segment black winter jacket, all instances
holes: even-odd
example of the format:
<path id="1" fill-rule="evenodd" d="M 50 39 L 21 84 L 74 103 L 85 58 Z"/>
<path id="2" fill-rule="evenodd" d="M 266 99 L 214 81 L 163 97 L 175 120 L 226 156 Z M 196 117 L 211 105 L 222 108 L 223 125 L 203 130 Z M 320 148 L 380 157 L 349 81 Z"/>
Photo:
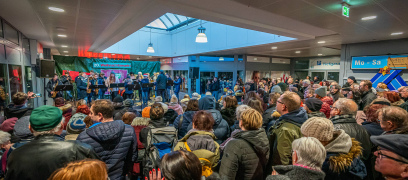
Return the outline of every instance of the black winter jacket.
<path id="1" fill-rule="evenodd" d="M 88 158 L 95 159 L 99 159 L 92 147 L 87 144 L 76 141 L 65 141 L 62 137 L 55 135 L 40 135 L 30 142 L 14 150 L 7 159 L 7 168 L 8 170 L 5 179 L 8 180 L 45 180 L 56 170 L 64 166 L 71 161 L 80 160 Z"/>
<path id="2" fill-rule="evenodd" d="M 212 83 L 211 86 L 211 91 L 219 91 L 220 89 L 220 83 L 218 79 L 217 81 Z"/>
<path id="3" fill-rule="evenodd" d="M 378 136 L 384 133 L 384 130 L 382 129 L 380 124 L 378 123 L 372 122 L 368 122 L 366 121 L 362 123 L 362 127 L 364 127 L 370 135 L 374 136 Z"/>
<path id="4" fill-rule="evenodd" d="M 116 114 L 114 114 L 114 120 L 122 120 L 122 116 L 127 112 L 131 112 L 135 113 L 136 117 L 141 117 L 141 115 L 137 110 L 130 107 L 125 107 L 119 111 L 116 112 Z"/>
<path id="5" fill-rule="evenodd" d="M 230 126 L 234 125 L 234 123 L 237 119 L 236 120 L 235 110 L 236 112 L 236 107 L 230 107 L 228 108 L 222 109 L 220 112 L 222 116 L 223 119 L 227 121 L 228 125 Z"/>
<path id="6" fill-rule="evenodd" d="M 178 116 L 174 122 L 174 126 L 178 131 L 178 138 L 180 139 L 184 137 L 187 134 L 189 125 L 192 124 L 194 114 L 198 111 L 188 111 L 183 114 Z M 182 118 L 181 126 L 179 126 L 180 124 L 181 116 Z"/>
<path id="7" fill-rule="evenodd" d="M 178 115 L 176 111 L 172 109 L 168 109 L 168 111 L 163 115 L 165 116 L 163 116 L 166 123 L 170 125 L 173 125 L 175 120 L 178 116 Z"/>
<path id="8" fill-rule="evenodd" d="M 108 168 L 108 175 L 111 180 L 124 180 L 127 173 L 132 170 L 132 165 L 137 159 L 137 141 L 136 137 L 135 132 L 132 126 L 124 124 L 124 121 L 112 121 L 99 124 L 84 131 L 78 136 L 77 140 L 88 144 L 92 146 L 101 159 L 101 160 L 105 162 Z"/>
<path id="9" fill-rule="evenodd" d="M 83 99 L 85 98 L 87 93 L 86 91 L 87 85 L 86 83 L 82 81 L 80 76 L 77 76 L 75 79 L 75 81 L 77 89 L 77 95 L 78 99 Z"/>
<path id="10" fill-rule="evenodd" d="M 377 98 L 377 96 L 373 93 L 371 89 L 367 91 L 363 93 L 362 92 L 362 96 L 361 101 L 359 105 L 359 110 L 363 110 L 364 108 L 365 107 L 371 104 L 371 102 Z"/>
<path id="11" fill-rule="evenodd" d="M 229 137 L 231 133 L 230 131 L 230 127 L 227 122 L 223 119 L 221 114 L 220 111 L 213 109 L 209 109 L 211 110 L 206 110 L 210 113 L 211 113 L 215 121 L 214 125 L 213 126 L 214 135 L 217 137 L 216 142 L 220 144 L 221 144 Z M 188 127 L 187 132 L 192 129 L 192 123 L 190 123 Z"/>
<path id="12" fill-rule="evenodd" d="M 156 81 L 157 85 L 157 89 L 160 90 L 166 89 L 167 85 L 167 78 L 164 74 L 160 74 L 157 78 Z"/>
<path id="13" fill-rule="evenodd" d="M 4 119 L 7 119 L 15 117 L 19 119 L 24 116 L 30 116 L 33 109 L 34 108 L 29 108 L 25 106 L 16 106 L 13 104 L 9 104 L 5 109 L 4 111 L 4 115 L 7 117 Z"/>
<path id="14" fill-rule="evenodd" d="M 341 115 L 339 116 L 335 116 L 331 118 L 332 121 L 335 128 L 344 130 L 351 138 L 354 138 L 361 143 L 361 147 L 363 148 L 363 155 L 361 158 L 365 163 L 369 158 L 371 154 L 371 146 L 370 135 L 365 128 L 364 128 L 356 122 L 355 116 L 349 115 Z"/>
<path id="15" fill-rule="evenodd" d="M 325 174 L 323 171 L 315 170 L 293 165 L 277 165 L 279 166 L 274 166 L 275 171 L 279 174 L 277 175 L 270 175 L 265 179 L 268 180 L 324 180 Z"/>
<path id="16" fill-rule="evenodd" d="M 269 106 L 267 110 L 266 108 L 266 110 L 262 115 L 263 120 L 263 124 L 262 127 L 267 130 L 268 129 L 266 129 L 270 121 L 274 120 L 276 119 L 272 117 L 272 115 L 275 111 L 276 109 L 276 105 L 271 105 L 273 106 Z"/>
<path id="17" fill-rule="evenodd" d="M 269 157 L 269 143 L 264 128 L 257 129 L 259 130 L 243 131 L 239 132 L 233 135 L 233 139 L 229 141 L 226 145 L 221 162 L 221 165 L 219 173 L 224 179 L 249 180 L 258 180 L 265 179 L 264 175 L 265 167 L 268 161 Z"/>

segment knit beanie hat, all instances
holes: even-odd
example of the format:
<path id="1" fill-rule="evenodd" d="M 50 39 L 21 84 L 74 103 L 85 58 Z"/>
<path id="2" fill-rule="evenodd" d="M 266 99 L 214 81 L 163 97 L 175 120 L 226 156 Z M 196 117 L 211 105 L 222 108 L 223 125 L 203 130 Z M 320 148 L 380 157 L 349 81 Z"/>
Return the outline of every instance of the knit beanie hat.
<path id="1" fill-rule="evenodd" d="M 354 76 L 349 76 L 348 79 L 350 79 L 354 81 L 355 84 L 356 80 Z"/>
<path id="2" fill-rule="evenodd" d="M 119 95 L 117 96 L 113 99 L 113 102 L 117 102 L 122 103 L 124 100 L 122 96 Z"/>
<path id="3" fill-rule="evenodd" d="M 282 90 L 281 90 L 280 86 L 276 85 L 272 87 L 271 92 L 272 93 L 278 93 L 282 94 Z"/>
<path id="4" fill-rule="evenodd" d="M 73 121 L 69 123 L 68 122 L 67 131 L 70 134 L 79 134 L 83 131 L 85 130 L 86 126 L 86 125 L 82 119 L 77 119 Z"/>
<path id="5" fill-rule="evenodd" d="M 150 118 L 150 111 L 151 107 L 147 107 L 143 109 L 142 112 L 142 117 L 149 118 Z"/>
<path id="6" fill-rule="evenodd" d="M 321 86 L 321 87 L 316 89 L 315 92 L 315 93 L 321 97 L 325 97 L 326 95 L 326 91 L 327 87 L 325 86 Z"/>
<path id="7" fill-rule="evenodd" d="M 129 99 L 126 99 L 123 103 L 124 106 L 127 107 L 132 107 L 134 103 L 133 100 Z"/>
<path id="8" fill-rule="evenodd" d="M 53 106 L 45 105 L 34 109 L 31 114 L 30 117 L 30 127 L 36 131 L 48 131 L 56 127 L 57 127 L 57 125 L 61 123 L 62 119 L 62 111 L 58 108 Z"/>
<path id="9" fill-rule="evenodd" d="M 321 108 L 323 103 L 320 99 L 314 98 L 309 98 L 305 100 L 305 104 L 309 110 L 311 110 L 313 112 L 320 111 Z"/>
<path id="10" fill-rule="evenodd" d="M 281 82 L 277 84 L 280 88 L 281 90 L 282 91 L 286 91 L 287 89 L 287 84 L 283 82 Z"/>
<path id="11" fill-rule="evenodd" d="M 326 118 L 318 117 L 313 117 L 305 121 L 301 127 L 301 131 L 304 136 L 317 138 L 320 141 L 330 141 L 333 139 L 334 127 L 332 121 Z"/>

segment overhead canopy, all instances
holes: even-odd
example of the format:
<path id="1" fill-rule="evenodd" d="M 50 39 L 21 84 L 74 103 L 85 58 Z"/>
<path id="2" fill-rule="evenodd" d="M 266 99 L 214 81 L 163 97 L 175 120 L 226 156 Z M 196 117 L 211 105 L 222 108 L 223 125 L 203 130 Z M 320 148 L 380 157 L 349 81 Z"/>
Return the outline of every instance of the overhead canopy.
<path id="1" fill-rule="evenodd" d="M 198 19 L 196 19 L 180 15 L 170 13 L 166 13 L 146 26 L 146 27 L 153 28 L 161 29 L 169 31 L 176 29 L 182 26 L 195 21 Z"/>

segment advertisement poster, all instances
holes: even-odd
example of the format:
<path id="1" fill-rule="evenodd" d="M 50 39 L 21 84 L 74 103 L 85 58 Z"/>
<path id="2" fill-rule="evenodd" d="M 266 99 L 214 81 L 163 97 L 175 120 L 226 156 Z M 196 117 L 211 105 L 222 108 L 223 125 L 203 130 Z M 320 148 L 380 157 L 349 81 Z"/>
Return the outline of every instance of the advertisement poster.
<path id="1" fill-rule="evenodd" d="M 120 83 L 121 83 L 125 80 L 128 73 L 128 70 L 101 70 L 101 72 L 103 72 L 108 79 L 112 71 L 113 72 L 114 72 L 116 77 L 119 79 Z"/>

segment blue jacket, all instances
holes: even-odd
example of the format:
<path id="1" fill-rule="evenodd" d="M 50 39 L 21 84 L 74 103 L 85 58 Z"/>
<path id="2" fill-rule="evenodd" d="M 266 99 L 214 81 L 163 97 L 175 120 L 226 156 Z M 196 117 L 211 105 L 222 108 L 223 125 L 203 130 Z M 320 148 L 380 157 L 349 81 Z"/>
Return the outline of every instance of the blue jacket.
<path id="1" fill-rule="evenodd" d="M 133 90 L 129 90 L 128 86 L 129 86 L 128 82 L 126 82 L 126 79 L 124 83 L 125 83 L 125 94 L 133 94 Z M 131 84 L 132 86 L 133 82 L 133 80 Z"/>
<path id="2" fill-rule="evenodd" d="M 132 170 L 132 165 L 137 159 L 137 141 L 134 129 L 129 125 L 124 124 L 123 121 L 113 121 L 99 124 L 84 131 L 78 136 L 77 140 L 88 144 L 92 146 L 97 154 L 106 164 L 108 168 L 108 175 L 111 180 L 124 180 L 126 174 Z"/>
<path id="3" fill-rule="evenodd" d="M 167 78 L 164 74 L 160 74 L 157 78 L 156 80 L 157 86 L 156 86 L 158 90 L 166 89 L 167 83 Z"/>
<path id="4" fill-rule="evenodd" d="M 178 138 L 180 139 L 184 137 L 187 134 L 189 125 L 192 123 L 194 114 L 198 111 L 188 111 L 183 114 L 178 116 L 174 122 L 173 125 L 178 131 Z M 181 127 L 179 127 L 179 123 L 182 116 L 183 117 L 183 121 L 182 122 Z"/>
<path id="5" fill-rule="evenodd" d="M 142 85 L 145 83 L 150 83 L 149 79 L 143 79 L 140 81 L 140 85 L 143 87 Z M 142 88 L 143 91 L 148 91 L 151 89 L 149 88 Z"/>
<path id="6" fill-rule="evenodd" d="M 98 79 L 98 85 L 105 85 L 105 82 L 107 78 L 105 77 L 98 77 L 97 81 Z M 106 88 L 102 88 L 102 91 L 106 91 L 108 89 Z"/>
<path id="7" fill-rule="evenodd" d="M 381 135 L 384 131 L 381 127 L 380 124 L 372 122 L 368 122 L 366 121 L 362 123 L 362 127 L 363 127 L 369 132 L 371 136 L 377 136 Z"/>
<path id="8" fill-rule="evenodd" d="M 174 92 L 176 93 L 180 92 L 180 87 L 182 83 L 182 79 L 180 78 L 179 78 L 175 81 L 174 82 Z"/>
<path id="9" fill-rule="evenodd" d="M 77 87 L 77 93 L 78 99 L 84 99 L 86 96 L 86 92 L 87 84 L 81 80 L 80 76 L 78 76 L 75 78 L 75 82 Z"/>

